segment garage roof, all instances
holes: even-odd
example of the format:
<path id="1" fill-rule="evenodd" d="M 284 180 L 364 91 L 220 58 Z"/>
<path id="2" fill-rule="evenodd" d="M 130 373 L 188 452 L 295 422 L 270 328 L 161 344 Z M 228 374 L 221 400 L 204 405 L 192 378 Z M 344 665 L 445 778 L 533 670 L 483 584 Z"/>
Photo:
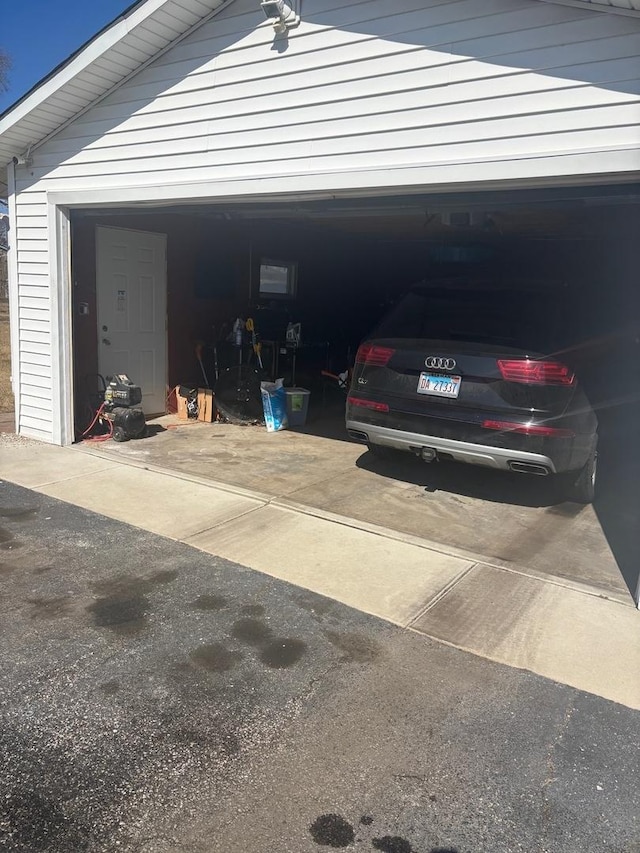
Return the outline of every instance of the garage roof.
<path id="1" fill-rule="evenodd" d="M 234 0 L 139 0 L 56 68 L 0 116 L 0 196 L 6 194 L 6 166 L 14 156 L 24 155 L 31 147 L 41 143 L 80 113 L 88 108 L 154 59 L 177 40 Z M 640 17 L 640 0 L 542 0 L 548 2 Z"/>

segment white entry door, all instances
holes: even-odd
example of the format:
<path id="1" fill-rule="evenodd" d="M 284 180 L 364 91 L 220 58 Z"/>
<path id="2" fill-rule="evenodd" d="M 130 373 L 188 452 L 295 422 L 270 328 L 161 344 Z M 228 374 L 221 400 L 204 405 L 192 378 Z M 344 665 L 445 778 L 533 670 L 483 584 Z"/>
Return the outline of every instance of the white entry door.
<path id="1" fill-rule="evenodd" d="M 99 372 L 105 377 L 123 373 L 142 389 L 142 407 L 146 415 L 161 413 L 166 411 L 167 359 L 166 304 L 167 300 L 166 265 L 166 235 L 106 227 L 96 227 L 98 352 Z"/>

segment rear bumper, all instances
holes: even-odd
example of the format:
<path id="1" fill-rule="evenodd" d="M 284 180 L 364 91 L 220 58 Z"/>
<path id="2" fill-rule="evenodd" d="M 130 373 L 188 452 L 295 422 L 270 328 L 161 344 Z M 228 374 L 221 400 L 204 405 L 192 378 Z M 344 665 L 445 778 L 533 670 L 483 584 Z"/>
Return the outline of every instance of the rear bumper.
<path id="1" fill-rule="evenodd" d="M 409 432 L 347 419 L 346 427 L 350 435 L 360 441 L 420 454 L 421 448 L 433 448 L 439 453 L 445 454 L 457 461 L 504 470 L 512 470 L 512 463 L 539 466 L 546 469 L 548 473 L 559 473 L 556 464 L 549 456 L 532 452 L 471 443 L 454 439 Z"/>

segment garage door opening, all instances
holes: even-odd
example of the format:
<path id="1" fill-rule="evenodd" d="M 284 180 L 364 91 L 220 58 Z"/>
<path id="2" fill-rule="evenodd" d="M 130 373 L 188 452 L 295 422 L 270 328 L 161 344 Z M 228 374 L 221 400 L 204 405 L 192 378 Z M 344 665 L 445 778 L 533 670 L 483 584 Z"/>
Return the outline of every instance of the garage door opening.
<path id="1" fill-rule="evenodd" d="M 216 375 L 238 364 L 239 352 L 233 337 L 235 319 L 252 317 L 266 374 L 311 391 L 308 421 L 300 432 L 350 442 L 344 427 L 345 393 L 338 380 L 325 376 L 344 374 L 352 364 L 357 347 L 401 294 L 417 281 L 436 278 L 493 277 L 545 282 L 550 321 L 566 328 L 566 346 L 582 363 L 580 373 L 600 422 L 600 479 L 595 509 L 629 590 L 636 584 L 634 520 L 639 514 L 635 484 L 640 474 L 634 436 L 639 410 L 640 365 L 637 320 L 640 314 L 635 280 L 638 264 L 639 187 L 624 186 L 485 194 L 244 204 L 240 205 L 196 205 L 146 210 L 74 211 L 72 223 L 76 437 L 80 436 L 101 393 L 97 318 L 100 267 L 96 263 L 96 235 L 102 227 L 163 235 L 167 248 L 166 390 L 216 384 Z M 526 512 L 527 505 L 546 504 L 551 518 L 578 512 L 544 494 L 540 485 L 519 482 L 512 488 L 486 472 L 459 466 L 420 467 L 412 459 L 382 465 L 363 450 L 355 464 L 389 480 L 462 500 L 484 500 L 487 508 L 476 529 L 507 504 Z M 468 544 L 456 523 L 443 535 L 442 519 L 432 519 L 422 534 L 463 548 Z M 522 538 L 513 554 L 517 563 L 530 562 L 545 533 L 539 527 Z M 562 314 L 554 313 L 553 287 L 563 288 Z M 243 360 L 253 357 L 250 335 L 245 330 Z M 291 326 L 299 332 L 299 347 L 286 338 Z M 374 507 L 362 500 L 360 512 L 370 520 Z M 562 577 L 563 566 L 553 568 Z"/>

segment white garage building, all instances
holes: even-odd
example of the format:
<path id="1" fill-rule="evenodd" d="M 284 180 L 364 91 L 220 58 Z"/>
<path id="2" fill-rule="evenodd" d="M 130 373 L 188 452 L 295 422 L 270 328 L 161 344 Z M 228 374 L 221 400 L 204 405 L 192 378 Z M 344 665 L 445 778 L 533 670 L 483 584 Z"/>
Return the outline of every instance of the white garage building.
<path id="1" fill-rule="evenodd" d="M 629 223 L 638 223 L 640 164 L 640 0 L 372 0 L 295 0 L 271 20 L 258 0 L 140 0 L 0 117 L 0 195 L 8 194 L 11 223 L 9 265 L 13 381 L 19 434 L 65 445 L 75 440 L 74 391 L 81 363 L 94 362 L 99 373 L 109 368 L 108 334 L 117 333 L 120 364 L 144 389 L 146 411 L 162 411 L 171 376 L 172 346 L 167 340 L 167 286 L 170 293 L 169 318 L 195 309 L 181 301 L 176 273 L 167 272 L 167 239 L 186 255 L 193 222 L 214 224 L 238 217 L 278 226 L 291 256 L 295 221 L 335 220 L 353 233 L 361 222 L 378 215 L 393 230 L 393 217 L 431 219 L 430 209 L 457 214 L 469 225 L 477 211 L 493 210 L 492 225 L 504 215 L 503 237 L 510 229 L 509 210 L 519 210 L 519 228 L 548 226 L 561 208 L 560 239 L 571 219 L 584 226 L 582 237 L 626 238 L 611 254 L 608 290 L 621 288 L 620 315 L 627 317 L 637 255 Z"/>

